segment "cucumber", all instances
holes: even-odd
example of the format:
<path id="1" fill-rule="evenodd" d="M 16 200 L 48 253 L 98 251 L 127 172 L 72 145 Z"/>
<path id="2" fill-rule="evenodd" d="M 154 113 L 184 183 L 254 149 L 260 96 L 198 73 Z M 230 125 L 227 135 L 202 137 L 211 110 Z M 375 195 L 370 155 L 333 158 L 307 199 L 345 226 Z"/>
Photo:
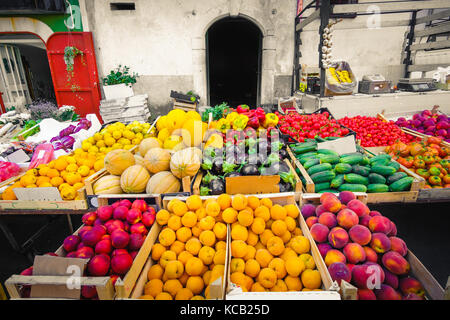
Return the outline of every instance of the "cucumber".
<path id="1" fill-rule="evenodd" d="M 344 174 L 337 174 L 335 178 L 331 180 L 330 185 L 331 188 L 335 188 L 336 189 L 340 187 L 345 181 L 344 178 Z"/>
<path id="2" fill-rule="evenodd" d="M 333 155 L 339 157 L 339 155 L 336 151 L 327 149 L 318 149 L 317 152 L 318 154 Z"/>
<path id="3" fill-rule="evenodd" d="M 363 155 L 359 152 L 352 152 L 350 153 L 346 153 L 341 155 L 341 159 L 342 157 L 355 156 L 355 155 L 358 156 Z"/>
<path id="4" fill-rule="evenodd" d="M 362 160 L 361 160 L 359 164 L 363 166 L 368 166 L 370 163 L 370 161 L 368 157 L 364 156 Z"/>
<path id="5" fill-rule="evenodd" d="M 336 173 L 341 173 L 339 174 L 346 173 L 350 173 L 352 170 L 352 166 L 349 164 L 343 163 L 340 163 L 336 164 L 334 169 Z"/>
<path id="6" fill-rule="evenodd" d="M 382 159 L 388 159 L 386 160 L 391 161 L 391 156 L 388 154 L 382 154 L 372 157 L 369 159 L 371 165 L 374 162 L 376 162 Z"/>
<path id="7" fill-rule="evenodd" d="M 371 172 L 380 174 L 381 175 L 385 176 L 389 176 L 395 173 L 396 171 L 396 169 L 392 167 L 388 166 L 380 165 L 375 165 L 371 167 Z"/>
<path id="8" fill-rule="evenodd" d="M 361 175 L 366 177 L 369 176 L 370 172 L 370 168 L 364 166 L 358 165 L 353 165 L 352 167 L 352 171 L 353 173 Z"/>
<path id="9" fill-rule="evenodd" d="M 378 165 L 387 166 L 390 162 L 390 160 L 385 158 L 382 158 L 375 161 L 370 164 L 372 166 Z"/>
<path id="10" fill-rule="evenodd" d="M 367 187 L 367 192 L 370 193 L 374 193 L 389 192 L 389 186 L 385 184 L 369 184 Z"/>
<path id="11" fill-rule="evenodd" d="M 320 159 L 321 163 L 327 163 L 334 164 L 339 163 L 340 159 L 341 158 L 337 155 L 326 154 L 319 154 L 318 156 Z"/>
<path id="12" fill-rule="evenodd" d="M 316 155 L 311 155 L 309 156 L 301 159 L 297 159 L 302 165 L 306 163 L 306 162 L 310 160 L 317 159 L 319 160 Z"/>
<path id="13" fill-rule="evenodd" d="M 352 165 L 357 164 L 359 164 L 363 159 L 363 155 L 361 154 L 357 155 L 353 155 L 344 157 L 342 158 L 341 156 L 340 162 L 343 163 Z"/>
<path id="14" fill-rule="evenodd" d="M 387 183 L 387 179 L 383 176 L 379 174 L 375 173 L 370 173 L 368 177 L 370 185 L 371 184 L 385 184 Z"/>
<path id="15" fill-rule="evenodd" d="M 405 172 L 397 172 L 391 175 L 387 178 L 387 184 L 389 184 L 389 185 L 399 180 L 408 176 Z"/>
<path id="16" fill-rule="evenodd" d="M 317 144 L 309 144 L 305 145 L 295 146 L 291 148 L 292 152 L 293 152 L 297 155 L 298 155 L 313 151 L 317 151 Z"/>
<path id="17" fill-rule="evenodd" d="M 315 192 L 317 193 L 323 190 L 330 189 L 330 182 L 323 182 L 321 183 L 315 184 Z"/>
<path id="18" fill-rule="evenodd" d="M 350 174 L 345 174 L 344 177 L 345 182 L 352 184 L 357 184 L 368 185 L 369 183 L 369 179 L 366 177 L 362 176 L 358 174 L 352 173 L 348 173 Z"/>
<path id="19" fill-rule="evenodd" d="M 316 193 L 339 193 L 339 190 L 333 189 L 327 189 L 319 191 Z"/>
<path id="20" fill-rule="evenodd" d="M 314 174 L 319 172 L 331 170 L 332 169 L 332 165 L 328 163 L 323 163 L 321 164 L 315 165 L 311 167 L 307 170 L 307 172 L 310 176 Z"/>
<path id="21" fill-rule="evenodd" d="M 320 164 L 320 160 L 315 158 L 311 158 L 313 159 L 308 159 L 303 165 L 306 170 L 307 170 L 313 166 Z"/>
<path id="22" fill-rule="evenodd" d="M 390 161 L 387 165 L 388 166 L 390 166 L 396 169 L 397 172 L 400 168 L 400 164 L 398 162 L 394 161 Z"/>
<path id="23" fill-rule="evenodd" d="M 317 156 L 318 154 L 317 152 L 313 151 L 314 152 L 310 152 L 296 156 L 297 159 L 301 159 L 306 158 L 312 156 Z"/>
<path id="24" fill-rule="evenodd" d="M 414 180 L 414 178 L 409 176 L 400 179 L 389 185 L 389 190 L 393 192 L 398 192 L 410 190 L 411 185 Z"/>
<path id="25" fill-rule="evenodd" d="M 332 171 L 321 171 L 323 172 L 318 172 L 311 175 L 311 179 L 312 179 L 314 183 L 328 182 L 335 178 L 336 174 Z"/>
<path id="26" fill-rule="evenodd" d="M 367 191 L 367 187 L 365 185 L 361 184 L 342 184 L 339 188 L 338 190 L 341 191 L 361 192 L 365 192 Z"/>

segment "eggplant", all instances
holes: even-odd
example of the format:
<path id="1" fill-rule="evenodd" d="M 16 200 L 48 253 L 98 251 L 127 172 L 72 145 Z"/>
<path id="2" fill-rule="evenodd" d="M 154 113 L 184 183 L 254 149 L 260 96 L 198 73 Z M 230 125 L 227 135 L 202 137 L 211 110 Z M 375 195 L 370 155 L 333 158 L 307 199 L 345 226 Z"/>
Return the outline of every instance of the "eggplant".
<path id="1" fill-rule="evenodd" d="M 220 175 L 222 173 L 223 167 L 223 159 L 221 158 L 215 158 L 212 163 L 212 172 L 217 175 Z"/>
<path id="2" fill-rule="evenodd" d="M 279 188 L 279 192 L 287 192 L 292 191 L 292 187 L 290 183 L 287 183 L 283 181 L 280 181 L 278 184 Z"/>
<path id="3" fill-rule="evenodd" d="M 283 172 L 288 173 L 290 172 L 290 168 L 289 167 L 286 163 L 282 162 L 276 162 L 271 165 L 272 166 L 266 167 L 260 167 L 261 176 L 262 175 L 279 175 L 279 173 Z"/>
<path id="4" fill-rule="evenodd" d="M 279 154 L 275 153 L 270 153 L 272 154 L 269 154 L 264 165 L 269 166 L 270 166 L 275 163 L 282 161 Z"/>
<path id="5" fill-rule="evenodd" d="M 247 164 L 242 167 L 240 172 L 241 172 L 242 175 L 247 175 L 245 176 L 254 175 L 259 175 L 258 167 L 256 165 L 252 164 Z"/>
<path id="6" fill-rule="evenodd" d="M 287 158 L 288 158 L 288 153 L 285 149 L 281 149 L 280 151 L 279 149 L 279 154 L 281 159 L 283 160 Z"/>
<path id="7" fill-rule="evenodd" d="M 230 177 L 229 178 L 233 177 L 237 177 L 242 176 L 242 174 L 238 172 L 233 172 L 225 174 L 224 178 Z"/>
<path id="8" fill-rule="evenodd" d="M 215 179 L 210 182 L 209 187 L 211 190 L 211 194 L 214 195 L 219 195 L 225 193 L 225 182 L 221 179 Z"/>

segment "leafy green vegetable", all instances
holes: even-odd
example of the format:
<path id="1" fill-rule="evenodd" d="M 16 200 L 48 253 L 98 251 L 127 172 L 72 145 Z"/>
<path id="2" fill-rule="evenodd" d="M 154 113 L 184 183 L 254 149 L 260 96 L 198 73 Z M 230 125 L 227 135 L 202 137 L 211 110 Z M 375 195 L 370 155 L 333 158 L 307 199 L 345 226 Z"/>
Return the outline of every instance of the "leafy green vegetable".
<path id="1" fill-rule="evenodd" d="M 202 178 L 202 182 L 206 184 L 209 184 L 212 180 L 217 179 L 218 179 L 220 178 L 212 174 L 208 171 L 207 170 L 207 174 Z"/>
<path id="2" fill-rule="evenodd" d="M 227 162 L 228 161 L 224 161 L 222 170 L 224 174 L 233 172 L 235 170 L 236 166 L 236 164 L 232 164 Z"/>
<path id="3" fill-rule="evenodd" d="M 213 164 L 212 160 L 208 158 L 204 158 L 203 161 L 202 166 L 201 164 L 202 168 L 202 169 L 207 170 L 211 170 L 213 165 Z"/>
<path id="4" fill-rule="evenodd" d="M 200 195 L 203 196 L 209 195 L 209 194 L 211 191 L 212 190 L 207 187 L 200 187 Z"/>

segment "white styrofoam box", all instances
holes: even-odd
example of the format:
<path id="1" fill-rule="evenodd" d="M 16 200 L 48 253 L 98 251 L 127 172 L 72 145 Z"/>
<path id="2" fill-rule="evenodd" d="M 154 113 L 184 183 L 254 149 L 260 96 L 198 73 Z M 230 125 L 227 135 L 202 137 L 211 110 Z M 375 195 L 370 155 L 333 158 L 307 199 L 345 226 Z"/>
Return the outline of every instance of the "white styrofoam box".
<path id="1" fill-rule="evenodd" d="M 107 100 L 116 99 L 129 97 L 134 95 L 134 93 L 132 87 L 128 86 L 125 84 L 119 84 L 115 85 L 103 86 L 104 93 L 106 101 Z"/>

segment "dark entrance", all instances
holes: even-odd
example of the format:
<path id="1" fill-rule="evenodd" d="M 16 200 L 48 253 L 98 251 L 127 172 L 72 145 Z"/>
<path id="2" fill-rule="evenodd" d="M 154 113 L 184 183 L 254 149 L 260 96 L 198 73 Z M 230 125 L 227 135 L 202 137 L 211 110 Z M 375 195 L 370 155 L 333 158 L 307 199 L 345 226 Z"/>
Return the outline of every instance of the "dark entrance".
<path id="1" fill-rule="evenodd" d="M 246 104 L 254 108 L 259 102 L 261 58 L 262 34 L 260 30 L 255 24 L 248 20 L 243 18 L 225 18 L 213 24 L 209 29 L 206 35 L 207 43 L 207 56 L 209 105 L 214 106 L 223 102 L 227 102 L 230 106 L 235 107 L 240 104 Z"/>

